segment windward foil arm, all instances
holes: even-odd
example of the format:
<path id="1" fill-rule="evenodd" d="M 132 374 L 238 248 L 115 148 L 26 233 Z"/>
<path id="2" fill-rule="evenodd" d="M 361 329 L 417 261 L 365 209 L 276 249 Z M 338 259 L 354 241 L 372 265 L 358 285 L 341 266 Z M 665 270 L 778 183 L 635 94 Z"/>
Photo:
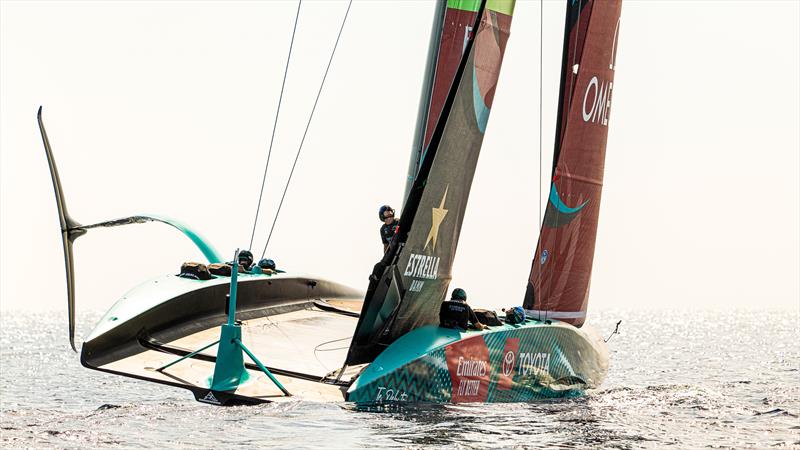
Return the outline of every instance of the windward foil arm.
<path id="1" fill-rule="evenodd" d="M 222 258 L 210 244 L 196 232 L 185 225 L 175 220 L 157 215 L 138 215 L 87 225 L 82 225 L 70 217 L 67 210 L 63 192 L 56 164 L 42 118 L 42 107 L 40 106 L 37 114 L 37 118 L 50 171 L 54 189 L 58 211 L 64 254 L 67 288 L 69 335 L 70 344 L 73 350 L 77 351 L 74 341 L 75 331 L 75 290 L 73 254 L 72 246 L 75 239 L 87 233 L 88 229 L 104 227 L 112 227 L 150 222 L 161 222 L 176 228 L 189 238 L 200 250 L 211 263 L 222 262 Z"/>

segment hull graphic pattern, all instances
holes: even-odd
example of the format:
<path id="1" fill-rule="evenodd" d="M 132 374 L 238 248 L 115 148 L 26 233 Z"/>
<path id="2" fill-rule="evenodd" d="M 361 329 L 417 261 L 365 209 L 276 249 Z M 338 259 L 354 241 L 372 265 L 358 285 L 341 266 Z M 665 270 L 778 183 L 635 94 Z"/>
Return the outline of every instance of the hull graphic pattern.
<path id="1" fill-rule="evenodd" d="M 506 325 L 483 332 L 472 331 L 462 332 L 429 326 L 414 330 L 397 341 L 368 366 L 347 392 L 347 400 L 366 405 L 412 402 L 442 402 L 463 403 L 486 402 L 518 402 L 577 395 L 587 388 L 598 386 L 607 372 L 606 348 L 599 337 L 562 323 L 547 324 L 530 321 L 518 326 Z M 421 349 L 427 349 L 420 357 Z"/>

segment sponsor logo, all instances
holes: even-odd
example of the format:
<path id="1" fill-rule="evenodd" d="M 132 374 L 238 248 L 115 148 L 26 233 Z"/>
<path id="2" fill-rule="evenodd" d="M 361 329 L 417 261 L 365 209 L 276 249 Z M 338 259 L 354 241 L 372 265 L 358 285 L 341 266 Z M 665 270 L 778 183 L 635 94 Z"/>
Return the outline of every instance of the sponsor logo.
<path id="1" fill-rule="evenodd" d="M 438 270 L 440 259 L 440 257 L 415 254 L 412 253 L 410 257 L 404 273 L 405 276 L 417 278 L 432 279 L 438 279 Z"/>
<path id="2" fill-rule="evenodd" d="M 424 281 L 418 280 L 413 280 L 411 285 L 409 289 L 410 292 L 419 292 L 421 291 L 423 286 L 424 286 Z"/>
<path id="3" fill-rule="evenodd" d="M 461 355 L 458 359 L 456 374 L 459 379 L 457 391 L 457 395 L 465 397 L 478 396 L 481 382 L 480 378 L 486 377 L 488 363 L 482 360 L 466 359 Z M 453 394 L 456 395 L 455 391 Z"/>
<path id="4" fill-rule="evenodd" d="M 548 250 L 546 249 L 544 249 L 541 254 L 540 259 L 540 265 L 544 265 L 548 258 L 549 254 Z"/>
<path id="5" fill-rule="evenodd" d="M 462 402 L 485 402 L 488 394 L 488 387 L 491 369 L 488 348 L 482 336 L 472 338 L 457 342 L 445 348 L 445 356 L 451 380 L 451 401 L 455 403 Z"/>
<path id="6" fill-rule="evenodd" d="M 524 376 L 541 372 L 549 374 L 549 369 L 551 354 L 546 352 L 531 353 L 521 352 L 517 356 L 517 375 Z"/>
<path id="7" fill-rule="evenodd" d="M 600 81 L 597 76 L 593 76 L 586 89 L 583 100 L 582 109 L 582 117 L 585 122 L 597 123 L 606 126 L 608 125 L 609 111 L 611 104 L 611 96 L 613 87 L 613 83 L 605 80 Z"/>
<path id="8" fill-rule="evenodd" d="M 497 389 L 502 390 L 507 390 L 511 388 L 513 384 L 514 369 L 515 369 L 517 362 L 517 357 L 519 346 L 519 338 L 508 338 L 507 337 L 502 355 L 501 368 L 501 372 L 498 376 L 496 384 Z"/>
<path id="9" fill-rule="evenodd" d="M 212 391 L 209 391 L 206 395 L 206 396 L 199 400 L 202 402 L 220 405 L 221 403 L 214 395 Z"/>
<path id="10" fill-rule="evenodd" d="M 409 277 L 434 280 L 438 279 L 438 270 L 440 262 L 440 257 L 411 253 L 406 267 L 404 272 L 404 276 Z M 432 251 L 435 252 L 440 226 L 449 212 L 444 208 L 449 188 L 447 184 L 438 208 L 432 208 L 431 227 L 423 248 L 423 252 L 430 246 Z M 414 280 L 409 290 L 413 292 L 418 292 L 422 289 L 424 282 L 420 280 Z"/>
<path id="11" fill-rule="evenodd" d="M 432 208 L 432 214 L 431 219 L 432 221 L 431 228 L 427 237 L 423 250 L 427 248 L 429 244 L 432 244 L 432 250 L 435 250 L 436 245 L 441 224 L 447 215 L 448 210 L 444 208 L 449 187 L 449 183 L 446 188 L 438 208 Z"/>
<path id="12" fill-rule="evenodd" d="M 504 354 L 502 364 L 502 371 L 504 376 L 509 376 L 513 371 L 515 365 L 516 359 L 516 355 L 513 350 L 509 350 Z"/>
<path id="13" fill-rule="evenodd" d="M 484 377 L 487 372 L 487 362 L 482 360 L 465 359 L 461 355 L 458 359 L 457 369 L 456 372 L 457 376 Z"/>
<path id="14" fill-rule="evenodd" d="M 471 380 L 460 380 L 459 383 L 457 393 L 453 391 L 453 396 L 465 397 L 469 397 L 473 396 L 476 397 L 476 401 L 480 390 L 480 380 Z"/>
<path id="15" fill-rule="evenodd" d="M 390 388 L 379 386 L 375 399 L 376 402 L 392 401 L 395 402 L 404 402 L 408 400 L 408 395 L 404 391 L 397 389 Z"/>

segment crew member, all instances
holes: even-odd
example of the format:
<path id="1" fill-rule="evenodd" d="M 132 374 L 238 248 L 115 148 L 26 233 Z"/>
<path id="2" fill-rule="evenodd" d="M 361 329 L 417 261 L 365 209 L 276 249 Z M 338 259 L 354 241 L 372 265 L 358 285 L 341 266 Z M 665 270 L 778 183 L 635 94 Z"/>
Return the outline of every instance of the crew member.
<path id="1" fill-rule="evenodd" d="M 467 299 L 466 292 L 460 288 L 455 288 L 452 293 L 450 301 L 444 301 L 440 308 L 440 326 L 448 328 L 456 328 L 467 329 L 470 324 L 480 331 L 487 327 L 480 322 L 471 307 L 466 303 Z"/>
<path id="2" fill-rule="evenodd" d="M 258 265 L 262 270 L 263 273 L 269 274 L 280 273 L 284 273 L 284 271 L 276 268 L 276 264 L 274 260 L 267 258 L 259 260 Z"/>
<path id="3" fill-rule="evenodd" d="M 238 259 L 238 264 L 243 267 L 245 272 L 250 272 L 250 270 L 253 265 L 254 258 L 252 253 L 248 250 L 243 250 L 239 252 Z"/>
<path id="4" fill-rule="evenodd" d="M 395 210 L 388 205 L 382 205 L 379 210 L 379 217 L 383 224 L 380 229 L 381 238 L 385 252 L 388 250 L 391 240 L 395 234 L 399 225 L 399 219 L 395 218 Z"/>

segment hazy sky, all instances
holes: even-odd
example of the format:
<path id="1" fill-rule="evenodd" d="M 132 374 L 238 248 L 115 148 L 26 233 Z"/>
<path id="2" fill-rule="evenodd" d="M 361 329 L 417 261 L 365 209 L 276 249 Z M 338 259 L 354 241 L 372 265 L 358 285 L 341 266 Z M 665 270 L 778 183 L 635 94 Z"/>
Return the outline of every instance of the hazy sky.
<path id="1" fill-rule="evenodd" d="M 0 8 L 0 308 L 64 309 L 66 294 L 56 205 L 35 118 L 41 104 L 71 215 L 84 224 L 148 211 L 175 217 L 195 227 L 226 255 L 248 244 L 295 11 L 296 2 L 2 2 Z M 590 310 L 617 307 L 760 308 L 800 306 L 800 1 L 625 1 L 623 11 Z M 381 255 L 376 209 L 385 202 L 400 208 L 434 3 L 426 1 L 355 1 L 268 252 L 286 271 L 316 274 L 365 289 L 371 268 Z M 456 257 L 453 285 L 467 289 L 473 304 L 496 307 L 521 303 L 538 231 L 539 130 L 539 1 L 519 1 Z M 183 261 L 203 258 L 190 242 L 168 226 L 150 224 L 90 232 L 75 243 L 78 312 L 108 307 L 127 290 L 148 277 L 176 272 Z M 302 9 L 254 251 L 259 256 L 347 3 L 306 1 Z M 544 3 L 544 174 L 551 164 L 563 23 L 563 1 Z"/>

